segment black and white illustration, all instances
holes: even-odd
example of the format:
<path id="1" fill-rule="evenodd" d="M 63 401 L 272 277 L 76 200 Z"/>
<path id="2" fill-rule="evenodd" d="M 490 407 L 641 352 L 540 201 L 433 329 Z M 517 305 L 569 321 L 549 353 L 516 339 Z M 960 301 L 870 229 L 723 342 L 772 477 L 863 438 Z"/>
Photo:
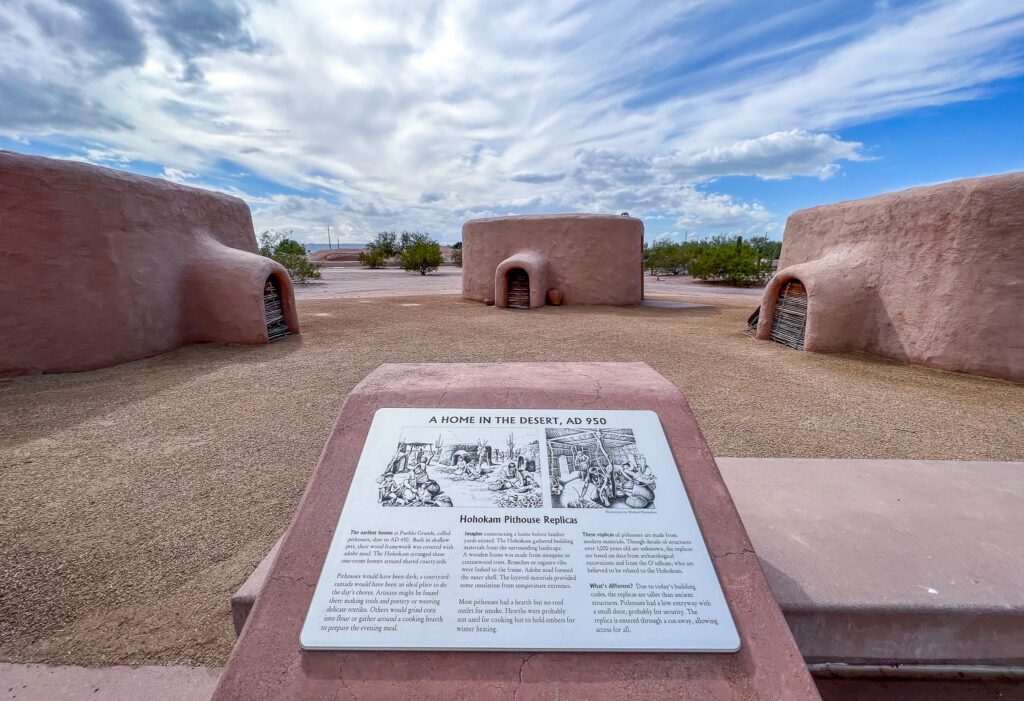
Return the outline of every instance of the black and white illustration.
<path id="1" fill-rule="evenodd" d="M 597 429 L 558 428 L 545 430 L 552 500 L 552 506 L 558 508 L 654 509 L 656 479 L 638 445 L 631 429 L 604 428 Z"/>
<path id="2" fill-rule="evenodd" d="M 543 504 L 539 463 L 540 446 L 535 431 L 465 427 L 452 428 L 404 427 L 394 453 L 382 468 L 382 472 L 377 479 L 379 504 L 390 506 L 540 508 Z"/>

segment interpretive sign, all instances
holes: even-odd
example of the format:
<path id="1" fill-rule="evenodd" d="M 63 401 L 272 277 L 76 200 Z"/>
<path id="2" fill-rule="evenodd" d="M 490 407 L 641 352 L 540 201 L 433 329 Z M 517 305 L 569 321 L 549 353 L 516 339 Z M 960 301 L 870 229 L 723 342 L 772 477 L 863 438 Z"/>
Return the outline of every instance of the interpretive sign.
<path id="1" fill-rule="evenodd" d="M 736 652 L 740 639 L 657 414 L 652 411 L 385 409 L 376 411 L 301 632 L 304 649 L 642 651 Z"/>

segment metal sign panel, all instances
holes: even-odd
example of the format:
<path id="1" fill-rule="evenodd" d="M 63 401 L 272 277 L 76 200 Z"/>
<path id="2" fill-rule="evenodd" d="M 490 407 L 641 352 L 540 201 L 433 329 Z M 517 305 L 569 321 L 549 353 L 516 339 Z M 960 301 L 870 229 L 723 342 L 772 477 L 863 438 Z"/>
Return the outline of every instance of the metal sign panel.
<path id="1" fill-rule="evenodd" d="M 657 414 L 650 411 L 522 410 L 384 408 L 375 415 L 300 634 L 304 649 L 642 651 L 736 652 L 740 639 Z"/>

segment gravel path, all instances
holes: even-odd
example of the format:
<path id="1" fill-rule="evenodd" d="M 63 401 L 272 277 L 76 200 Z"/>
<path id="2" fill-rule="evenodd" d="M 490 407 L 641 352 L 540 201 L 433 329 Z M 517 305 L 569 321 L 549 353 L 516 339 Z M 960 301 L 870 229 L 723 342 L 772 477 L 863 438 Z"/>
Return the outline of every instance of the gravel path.
<path id="1" fill-rule="evenodd" d="M 139 664 L 223 665 L 234 642 L 228 605 L 230 596 L 285 530 L 346 393 L 379 363 L 410 361 L 646 361 L 685 392 L 715 453 L 730 456 L 1024 460 L 1024 387 L 1000 381 L 905 366 L 861 354 L 815 355 L 752 339 L 744 333 L 751 299 L 718 297 L 716 307 L 696 309 L 566 307 L 508 312 L 449 297 L 300 300 L 302 334 L 266 346 L 194 345 L 158 357 L 94 372 L 0 380 L 0 660 L 84 665 Z"/>

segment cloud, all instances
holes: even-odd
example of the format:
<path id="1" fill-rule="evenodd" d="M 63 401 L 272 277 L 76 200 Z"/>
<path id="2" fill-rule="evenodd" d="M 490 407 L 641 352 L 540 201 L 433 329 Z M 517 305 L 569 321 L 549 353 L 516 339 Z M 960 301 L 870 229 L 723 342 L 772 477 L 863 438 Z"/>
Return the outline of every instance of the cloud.
<path id="1" fill-rule="evenodd" d="M 781 179 L 796 176 L 813 176 L 824 180 L 833 176 L 839 168 L 839 160 L 858 161 L 869 160 L 861 151 L 863 144 L 856 142 L 848 142 L 831 135 L 795 129 L 783 132 L 777 132 L 716 147 L 685 156 L 676 155 L 663 161 L 662 165 L 668 168 L 678 177 L 685 180 L 699 180 L 720 176 L 743 175 L 755 176 L 765 179 Z"/>
<path id="2" fill-rule="evenodd" d="M 363 239 L 380 228 L 426 229 L 451 240 L 466 217 L 523 212 L 596 211 L 661 217 L 682 227 L 754 229 L 777 223 L 780 215 L 717 190 L 713 179 L 733 174 L 763 178 L 830 177 L 847 163 L 883 152 L 840 136 L 844 127 L 911 109 L 977 97 L 995 81 L 1023 74 L 1024 14 L 1004 0 L 950 0 L 876 8 L 869 4 L 811 4 L 779 13 L 770 3 L 746 6 L 740 28 L 732 5 L 693 0 L 659 3 L 624 0 L 566 5 L 532 0 L 517 2 L 354 0 L 343 5 L 324 0 L 12 0 L 0 6 L 0 134 L 58 145 L 76 141 L 211 182 L 244 172 L 265 185 L 244 194 L 263 225 L 302 227 L 313 235 L 322 224 Z"/>
<path id="3" fill-rule="evenodd" d="M 61 49 L 74 55 L 77 61 L 89 63 L 101 72 L 120 67 L 140 65 L 145 57 L 146 49 L 138 27 L 124 6 L 115 0 L 66 0 L 60 3 L 49 0 L 36 0 L 23 5 L 24 11 L 35 23 L 37 29 L 51 42 Z"/>
<path id="4" fill-rule="evenodd" d="M 146 14 L 154 30 L 184 62 L 185 67 L 182 77 L 185 82 L 195 82 L 203 79 L 203 73 L 195 61 L 223 51 L 253 52 L 258 45 L 245 25 L 251 11 L 243 3 L 232 0 L 164 0 L 149 8 Z"/>
<path id="5" fill-rule="evenodd" d="M 83 125 L 88 125 L 91 133 L 130 131 L 134 127 L 128 121 L 108 110 L 97 99 L 90 97 L 81 87 L 54 85 L 35 76 L 21 74 L 0 65 L 0 100 L 3 106 L 0 110 L 0 132 L 15 137 L 19 135 L 36 133 L 41 125 L 48 132 L 77 130 Z"/>
<path id="6" fill-rule="evenodd" d="M 153 27 L 168 44 L 184 57 L 189 59 L 208 55 L 217 51 L 232 49 L 251 51 L 255 49 L 256 43 L 244 24 L 250 13 L 249 8 L 234 0 L 167 0 L 154 4 L 149 13 Z"/>
<path id="7" fill-rule="evenodd" d="M 989 0 L 957 0 L 910 7 L 898 15 L 889 10 L 880 13 L 881 23 L 868 29 L 856 39 L 835 47 L 799 71 L 777 72 L 768 83 L 753 80 L 724 92 L 715 102 L 732 106 L 719 112 L 718 119 L 695 132 L 704 139 L 748 135 L 751 123 L 772 129 L 785 129 L 797 124 L 807 130 L 832 129 L 928 105 L 940 105 L 981 96 L 983 86 L 998 79 L 1019 76 L 1024 72 L 1020 42 L 1024 32 L 1024 14 L 1016 4 Z"/>
<path id="8" fill-rule="evenodd" d="M 728 195 L 717 193 L 703 193 L 688 187 L 682 191 L 682 202 L 675 223 L 676 228 L 727 231 L 750 234 L 773 230 L 778 227 L 773 222 L 773 215 L 760 204 L 736 202 Z"/>
<path id="9" fill-rule="evenodd" d="M 538 184 L 556 182 L 566 178 L 566 173 L 547 174 L 535 173 L 523 173 L 515 173 L 510 177 L 511 181 L 533 184 Z"/>
<path id="10" fill-rule="evenodd" d="M 184 171 L 176 168 L 165 167 L 162 172 L 161 177 L 174 182 L 182 183 L 188 180 L 193 180 L 200 177 L 198 174 Z"/>

